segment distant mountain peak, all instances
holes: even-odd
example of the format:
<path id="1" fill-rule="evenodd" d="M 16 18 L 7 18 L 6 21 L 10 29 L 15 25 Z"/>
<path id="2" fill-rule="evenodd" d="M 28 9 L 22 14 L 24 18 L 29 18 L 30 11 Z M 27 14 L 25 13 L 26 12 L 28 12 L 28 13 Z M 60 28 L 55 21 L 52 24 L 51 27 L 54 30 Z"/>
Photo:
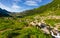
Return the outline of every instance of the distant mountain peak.
<path id="1" fill-rule="evenodd" d="M 8 10 L 2 9 L 0 7 L 0 17 L 6 16 L 10 16 L 9 15 L 10 12 L 6 11 Z"/>

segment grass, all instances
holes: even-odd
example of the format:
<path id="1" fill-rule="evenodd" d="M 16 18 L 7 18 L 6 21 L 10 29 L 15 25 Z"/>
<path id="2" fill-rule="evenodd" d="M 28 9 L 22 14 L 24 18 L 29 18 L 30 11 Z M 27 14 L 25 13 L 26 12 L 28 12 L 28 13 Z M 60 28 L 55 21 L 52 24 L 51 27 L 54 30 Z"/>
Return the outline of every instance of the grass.
<path id="1" fill-rule="evenodd" d="M 10 18 L 10 19 L 6 19 L 9 18 L 9 17 L 6 18 L 5 16 L 4 18 L 0 18 L 0 31 L 2 31 L 2 32 L 0 32 L 0 38 L 52 38 L 52 36 L 51 35 L 44 34 L 43 31 L 41 31 L 41 30 L 36 28 L 36 27 L 30 27 L 30 26 L 28 26 L 28 23 L 30 23 L 31 21 L 35 21 L 35 20 L 41 21 L 41 18 L 39 17 L 44 16 L 45 17 L 52 14 L 51 13 L 50 14 L 48 14 L 49 13 L 49 11 L 46 11 L 45 13 L 42 13 L 42 14 L 36 14 L 36 15 L 28 16 L 23 18 Z M 60 19 L 47 19 L 45 21 L 47 24 L 49 24 L 54 27 L 55 26 L 54 24 L 56 23 L 60 23 Z M 58 14 L 54 13 L 55 15 L 59 14 L 57 13 Z M 12 29 L 12 30 L 9 30 L 9 29 Z M 57 10 L 56 12 L 58 12 Z M 26 27 L 27 25 L 28 27 Z M 60 28 L 58 28 L 59 30 Z M 46 12 L 48 12 L 46 13 Z M 37 16 L 37 17 L 36 16 Z M 35 18 L 36 17 L 36 18 Z M 8 30 L 7 30 L 8 29 Z M 4 30 L 5 30 L 5 31 Z"/>
<path id="2" fill-rule="evenodd" d="M 60 23 L 60 19 L 46 19 L 45 21 L 46 23 L 52 25 L 50 26 L 55 26 L 56 23 Z"/>
<path id="3" fill-rule="evenodd" d="M 2 38 L 49 38 L 47 37 L 51 38 L 51 35 L 46 36 L 48 35 L 46 34 L 44 34 L 41 30 L 37 29 L 35 28 L 37 27 L 26 27 L 28 28 L 24 28 L 21 30 L 8 30 L 0 34 L 2 35 L 0 37 Z M 43 37 L 43 36 L 44 36 L 45 37 Z"/>
<path id="4" fill-rule="evenodd" d="M 48 35 L 46 34 L 44 34 L 41 30 L 36 28 L 37 27 L 29 27 L 31 26 L 26 27 L 28 24 L 29 23 L 25 20 L 26 18 L 25 19 L 23 18 L 19 19 L 21 18 L 17 19 L 9 19 L 3 18 L 5 19 L 1 18 L 0 19 L 0 32 L 1 30 L 0 34 L 0 38 L 48 38 L 48 37 L 51 38 L 51 35 L 46 36 Z M 27 19 L 31 20 L 30 19 L 33 21 L 34 18 L 32 17 L 30 18 L 29 16 Z M 19 21 L 20 20 L 22 21 Z M 10 29 L 11 29 L 11 30 L 10 31 Z M 43 36 L 44 36 L 45 37 L 43 37 Z"/>

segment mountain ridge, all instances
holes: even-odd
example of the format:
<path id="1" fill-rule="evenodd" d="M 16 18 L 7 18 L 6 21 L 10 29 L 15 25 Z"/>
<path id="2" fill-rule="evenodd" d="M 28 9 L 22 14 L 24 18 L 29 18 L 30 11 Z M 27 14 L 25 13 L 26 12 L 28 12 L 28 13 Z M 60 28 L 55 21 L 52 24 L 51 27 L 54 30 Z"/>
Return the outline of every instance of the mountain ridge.
<path id="1" fill-rule="evenodd" d="M 10 14 L 9 16 L 10 12 L 4 9 L 1 9 L 0 7 L 0 17 L 3 17 L 10 16 Z"/>

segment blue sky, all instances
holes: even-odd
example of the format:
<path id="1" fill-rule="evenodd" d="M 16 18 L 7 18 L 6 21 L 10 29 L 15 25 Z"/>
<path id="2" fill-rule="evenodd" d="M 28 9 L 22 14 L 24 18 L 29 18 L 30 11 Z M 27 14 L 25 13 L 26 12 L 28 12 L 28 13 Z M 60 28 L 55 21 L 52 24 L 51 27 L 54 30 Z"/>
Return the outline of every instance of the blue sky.
<path id="1" fill-rule="evenodd" d="M 5 9 L 8 11 L 15 12 L 21 12 L 22 11 L 31 9 L 36 8 L 42 5 L 44 5 L 52 1 L 53 0 L 0 0 L 0 8 Z"/>

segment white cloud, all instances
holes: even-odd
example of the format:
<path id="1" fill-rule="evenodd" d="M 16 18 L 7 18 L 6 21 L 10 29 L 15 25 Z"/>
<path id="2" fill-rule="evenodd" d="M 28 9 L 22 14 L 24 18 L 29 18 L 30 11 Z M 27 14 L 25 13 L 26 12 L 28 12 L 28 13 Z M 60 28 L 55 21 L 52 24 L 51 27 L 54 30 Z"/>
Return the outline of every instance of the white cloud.
<path id="1" fill-rule="evenodd" d="M 0 4 L 0 8 L 5 9 L 9 11 L 11 11 L 10 8 L 1 3 Z"/>
<path id="2" fill-rule="evenodd" d="M 12 11 L 18 11 L 22 9 L 22 7 L 15 4 L 13 4 L 11 8 L 12 9 L 14 10 Z"/>
<path id="3" fill-rule="evenodd" d="M 26 0 L 24 4 L 28 5 L 29 6 L 38 6 L 38 1 L 39 3 L 43 1 L 41 0 Z"/>
<path id="4" fill-rule="evenodd" d="M 42 0 L 25 0 L 28 1 L 33 1 L 38 2 L 42 2 Z"/>
<path id="5" fill-rule="evenodd" d="M 14 9 L 20 9 L 21 7 L 15 4 L 13 4 L 12 7 Z"/>
<path id="6" fill-rule="evenodd" d="M 20 0 L 12 0 L 16 2 L 22 1 Z"/>
<path id="7" fill-rule="evenodd" d="M 13 5 L 10 7 L 3 5 L 5 4 L 0 3 L 0 8 L 5 9 L 8 11 L 15 12 L 19 12 L 21 9 L 21 7 L 17 5 Z M 20 10 L 19 11 L 19 9 L 20 9 Z"/>
<path id="8" fill-rule="evenodd" d="M 23 4 L 25 4 L 29 6 L 38 6 L 37 2 L 33 1 L 27 1 Z"/>
<path id="9" fill-rule="evenodd" d="M 42 0 L 36 0 L 34 1 L 41 2 L 42 2 Z"/>

